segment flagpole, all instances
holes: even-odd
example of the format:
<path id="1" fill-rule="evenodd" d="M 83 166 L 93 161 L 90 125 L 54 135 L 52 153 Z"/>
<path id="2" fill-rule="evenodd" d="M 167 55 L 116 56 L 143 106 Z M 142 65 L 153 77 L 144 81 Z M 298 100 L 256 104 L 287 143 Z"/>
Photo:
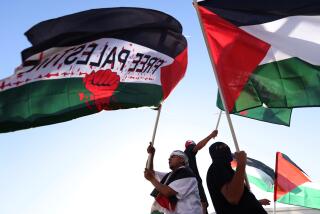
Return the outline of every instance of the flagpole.
<path id="1" fill-rule="evenodd" d="M 274 203 L 274 213 L 276 213 L 276 203 L 277 199 L 276 201 L 277 195 L 277 189 L 278 177 L 277 172 L 278 174 L 278 153 L 280 152 L 276 152 L 275 168 L 275 172 L 274 183 L 274 192 L 273 197 L 274 195 L 273 199 Z"/>
<path id="2" fill-rule="evenodd" d="M 158 109 L 157 115 L 154 128 L 151 143 L 150 141 L 150 145 L 152 145 L 153 147 L 154 143 L 155 137 L 157 129 L 160 116 L 162 106 L 161 103 Z M 147 162 L 147 168 L 150 169 L 151 161 L 150 163 L 151 155 L 152 154 L 149 154 Z"/>
<path id="3" fill-rule="evenodd" d="M 217 130 L 219 125 L 222 113 L 222 111 L 221 109 L 219 115 L 218 119 L 215 130 Z"/>
<path id="4" fill-rule="evenodd" d="M 200 12 L 199 12 L 197 0 L 193 0 L 194 5 L 198 18 L 201 28 L 202 32 L 205 42 L 209 56 L 213 70 L 218 87 L 221 97 L 222 102 L 224 107 L 227 119 L 232 136 L 236 150 L 238 153 L 240 150 L 235 133 L 231 119 L 226 103 L 223 88 L 222 88 L 217 74 L 216 71 L 215 65 L 212 54 L 211 53 L 208 48 L 209 44 L 206 34 L 205 34 L 203 25 L 201 19 Z M 248 181 L 247 174 L 245 177 L 246 184 L 248 188 L 249 189 L 250 189 L 250 185 Z"/>

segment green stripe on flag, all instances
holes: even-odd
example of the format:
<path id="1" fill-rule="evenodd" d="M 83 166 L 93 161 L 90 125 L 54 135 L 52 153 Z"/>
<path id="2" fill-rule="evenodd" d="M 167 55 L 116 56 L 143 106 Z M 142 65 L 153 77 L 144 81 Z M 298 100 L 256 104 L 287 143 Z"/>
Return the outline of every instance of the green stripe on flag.
<path id="1" fill-rule="evenodd" d="M 7 90 L 0 93 L 0 133 L 17 130 L 25 128 L 34 127 L 66 121 L 82 116 L 98 112 L 93 101 L 90 101 L 90 94 L 84 86 L 82 78 L 64 78 L 66 79 L 46 80 L 35 82 Z M 128 108 L 146 106 L 158 106 L 162 97 L 162 93 L 161 86 L 152 84 L 134 83 L 120 83 L 118 87 L 110 101 L 110 105 L 111 109 Z"/>
<path id="2" fill-rule="evenodd" d="M 307 207 L 312 208 L 320 209 L 320 187 L 318 184 L 318 188 L 312 188 L 304 184 L 296 188 L 279 199 L 278 198 L 277 202 L 294 205 Z"/>
<path id="3" fill-rule="evenodd" d="M 273 192 L 273 184 L 272 186 L 268 185 L 265 181 L 260 178 L 255 177 L 247 174 L 248 179 L 250 184 L 253 184 L 262 190 L 268 192 Z"/>
<path id="4" fill-rule="evenodd" d="M 35 118 L 42 114 L 53 114 L 62 111 L 67 107 L 72 108 L 77 108 L 77 106 L 83 106 L 85 103 L 79 99 L 79 93 L 82 92 L 89 96 L 89 92 L 85 89 L 82 78 L 63 78 L 65 79 L 50 80 L 46 80 L 35 82 L 18 87 L 7 90 L 0 93 L 0 112 L 1 116 L 0 121 L 3 121 L 9 118 L 15 118 L 19 120 L 27 119 L 32 120 L 32 115 L 33 113 Z"/>
<path id="5" fill-rule="evenodd" d="M 320 90 L 320 66 L 310 64 L 297 58 L 291 58 L 284 60 L 270 63 L 259 66 L 250 79 L 259 96 L 261 102 L 265 104 L 269 107 L 282 107 L 286 108 L 301 107 L 320 106 L 320 100 L 319 96 Z"/>
<path id="6" fill-rule="evenodd" d="M 120 83 L 118 87 L 114 93 L 110 103 L 110 107 L 116 109 L 121 109 L 137 107 L 148 106 L 159 106 L 163 95 L 161 86 L 160 85 L 140 83 Z"/>
<path id="7" fill-rule="evenodd" d="M 241 112 L 237 113 L 233 113 L 240 116 L 241 116 L 250 118 L 262 121 L 267 122 L 275 123 L 276 124 L 289 126 L 290 124 L 292 109 L 284 108 L 266 108 L 262 106 L 261 107 L 257 107 L 252 109 L 245 110 Z"/>
<path id="8" fill-rule="evenodd" d="M 311 64 L 297 58 L 289 58 L 289 59 L 273 62 L 259 66 L 251 76 L 236 102 L 232 113 L 242 116 L 267 122 L 285 125 L 289 125 L 291 116 L 292 108 L 301 107 L 311 107 L 320 106 L 320 66 Z M 217 102 L 218 107 L 222 109 L 222 104 L 219 95 Z"/>
<path id="9" fill-rule="evenodd" d="M 233 112 L 232 114 L 257 120 L 281 125 L 289 126 L 291 118 L 292 110 L 291 108 L 268 108 L 263 106 L 259 106 L 254 108 L 244 110 L 239 112 Z M 221 109 L 223 109 L 223 105 L 219 94 L 218 93 L 217 106 Z M 244 101 L 247 100 L 242 98 L 238 100 Z M 248 100 L 248 104 L 250 103 L 250 99 L 246 99 Z M 241 95 L 242 95 L 246 94 L 245 93 L 244 91 Z"/>

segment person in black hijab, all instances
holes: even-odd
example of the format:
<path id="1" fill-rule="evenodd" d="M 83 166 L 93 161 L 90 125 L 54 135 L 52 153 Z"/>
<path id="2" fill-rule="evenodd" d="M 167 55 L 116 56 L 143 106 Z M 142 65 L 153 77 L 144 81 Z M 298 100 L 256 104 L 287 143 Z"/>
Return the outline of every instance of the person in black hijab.
<path id="1" fill-rule="evenodd" d="M 206 146 L 206 145 L 209 141 L 217 136 L 218 132 L 218 130 L 214 130 L 206 137 L 200 141 L 201 142 L 196 143 L 192 140 L 190 140 L 186 141 L 185 145 L 185 149 L 184 153 L 187 155 L 189 162 L 189 167 L 191 168 L 195 175 L 198 182 L 198 186 L 199 192 L 200 197 L 203 210 L 203 214 L 208 214 L 207 207 L 208 207 L 208 203 L 204 188 L 203 189 L 202 180 L 200 174 L 198 170 L 196 156 L 198 152 L 199 151 Z"/>
<path id="2" fill-rule="evenodd" d="M 245 151 L 236 152 L 234 156 L 237 162 L 237 168 L 235 172 L 230 165 L 233 159 L 231 151 L 227 144 L 220 142 L 216 142 L 209 147 L 209 152 L 212 159 L 212 163 L 209 168 L 207 174 L 207 184 L 214 208 L 217 214 L 235 214 L 239 213 L 252 214 L 268 214 L 261 205 L 267 205 L 271 202 L 267 199 L 257 200 L 253 193 L 251 193 L 245 184 L 245 170 L 247 158 Z"/>

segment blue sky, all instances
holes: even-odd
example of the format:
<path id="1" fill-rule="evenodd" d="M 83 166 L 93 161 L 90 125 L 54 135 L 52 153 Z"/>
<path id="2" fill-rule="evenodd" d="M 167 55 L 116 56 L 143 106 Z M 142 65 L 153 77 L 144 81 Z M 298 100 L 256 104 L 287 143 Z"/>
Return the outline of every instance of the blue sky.
<path id="1" fill-rule="evenodd" d="M 148 213 L 152 200 L 149 194 L 153 187 L 142 177 L 147 156 L 146 149 L 151 138 L 157 112 L 147 108 L 132 109 L 104 112 L 63 123 L 4 134 L 0 134 L 0 214 L 49 214 L 53 213 L 66 214 L 75 213 L 79 214 L 90 213 Z M 39 21 L 94 8 L 127 6 L 150 8 L 165 12 L 177 18 L 182 24 L 188 41 L 189 61 L 186 76 L 164 103 L 155 143 L 156 149 L 155 168 L 161 171 L 168 171 L 168 156 L 173 149 L 183 149 L 184 142 L 189 139 L 199 141 L 212 131 L 216 124 L 219 111 L 215 106 L 217 87 L 196 14 L 191 1 L 181 0 L 129 0 L 109 0 L 73 1 L 50 0 L 44 1 L 35 0 L 23 1 L 12 0 L 0 3 L 1 48 L 0 55 L 0 79 L 12 75 L 14 68 L 21 63 L 20 52 L 31 45 L 22 34 Z M 245 150 L 250 157 L 257 159 L 273 168 L 276 150 L 286 154 L 297 164 L 315 181 L 320 181 L 319 161 L 318 124 L 320 112 L 319 108 L 306 108 L 293 111 L 291 127 L 278 126 L 234 116 L 232 118 L 240 149 Z M 219 129 L 217 140 L 227 142 L 234 152 L 234 147 L 225 116 L 223 115 Z M 197 155 L 200 173 L 204 179 L 210 160 L 207 147 Z M 211 202 L 208 211 L 214 211 Z"/>

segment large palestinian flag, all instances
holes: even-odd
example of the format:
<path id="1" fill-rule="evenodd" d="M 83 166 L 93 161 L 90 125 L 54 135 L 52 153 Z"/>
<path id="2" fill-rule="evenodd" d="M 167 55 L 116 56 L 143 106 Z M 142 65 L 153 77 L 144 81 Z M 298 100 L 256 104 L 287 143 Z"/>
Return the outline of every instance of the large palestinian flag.
<path id="1" fill-rule="evenodd" d="M 320 183 L 312 182 L 310 180 L 300 167 L 297 166 L 289 157 L 282 153 L 277 152 L 276 158 L 276 162 L 274 195 L 274 200 L 281 203 L 320 209 Z"/>
<path id="2" fill-rule="evenodd" d="M 176 19 L 162 12 L 148 9 L 136 8 L 108 8 L 104 9 L 94 9 L 49 20 L 39 23 L 26 32 L 26 36 L 33 45 L 22 52 L 22 65 L 18 67 L 13 75 L 0 81 L 0 132 L 6 132 L 71 120 L 78 117 L 98 112 L 102 110 L 111 110 L 145 106 L 158 106 L 170 93 L 185 74 L 187 63 L 187 43 L 182 33 L 182 26 Z"/>
<path id="3" fill-rule="evenodd" d="M 320 106 L 320 91 L 319 70 L 320 60 L 318 56 L 320 52 L 320 39 L 318 35 L 320 31 L 320 3 L 316 0 L 270 0 L 266 1 L 246 0 L 224 0 L 218 1 L 212 0 L 198 1 L 201 20 L 211 53 L 214 61 L 219 82 L 226 101 L 226 107 L 229 112 L 250 116 L 250 109 L 261 108 L 250 117 L 266 121 L 289 125 L 292 108 L 316 106 Z M 271 118 L 272 111 L 264 115 L 266 109 L 278 108 Z M 279 108 L 284 112 L 279 113 Z"/>

